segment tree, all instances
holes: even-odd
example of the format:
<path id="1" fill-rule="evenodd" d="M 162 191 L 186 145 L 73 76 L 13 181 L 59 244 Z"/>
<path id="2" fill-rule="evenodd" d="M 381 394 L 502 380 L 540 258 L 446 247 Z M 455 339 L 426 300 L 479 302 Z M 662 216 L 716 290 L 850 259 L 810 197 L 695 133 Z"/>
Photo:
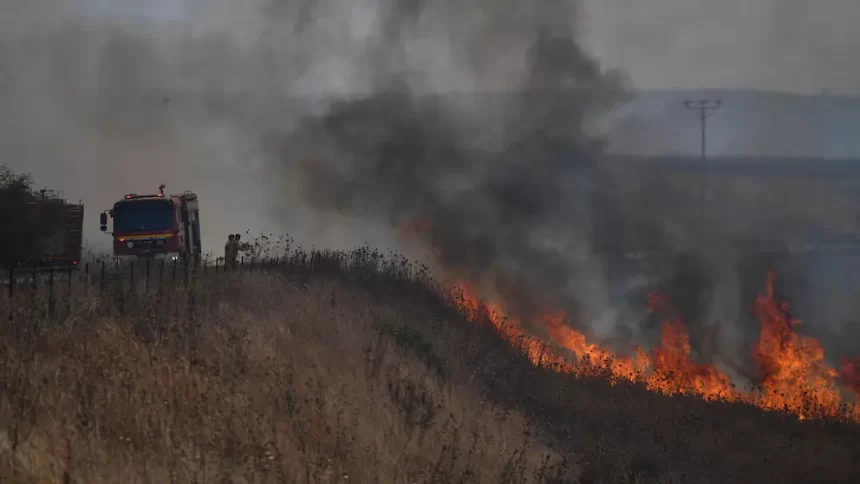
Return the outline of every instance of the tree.
<path id="1" fill-rule="evenodd" d="M 61 218 L 63 206 L 62 201 L 57 200 L 53 191 L 45 190 L 35 191 L 34 186 L 34 178 L 28 173 L 17 173 L 5 165 L 0 164 L 0 266 L 9 267 L 22 260 L 39 260 L 44 250 L 40 243 L 45 237 L 50 237 Z"/>

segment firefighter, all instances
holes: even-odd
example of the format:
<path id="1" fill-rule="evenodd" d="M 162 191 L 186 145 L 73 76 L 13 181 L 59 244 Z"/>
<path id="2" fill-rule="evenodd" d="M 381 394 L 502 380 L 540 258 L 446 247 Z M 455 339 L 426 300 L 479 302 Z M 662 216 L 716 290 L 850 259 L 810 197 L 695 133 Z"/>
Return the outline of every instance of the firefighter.
<path id="1" fill-rule="evenodd" d="M 234 234 L 229 234 L 228 241 L 225 245 L 225 255 L 224 257 L 225 269 L 232 269 L 235 261 L 235 257 L 233 256 L 235 243 L 235 238 Z"/>
<path id="2" fill-rule="evenodd" d="M 234 238 L 234 242 L 236 246 L 236 251 L 237 255 L 241 250 L 242 252 L 246 252 L 250 250 L 250 245 L 246 243 L 242 243 L 241 240 L 241 235 L 239 234 L 235 234 Z"/>
<path id="3" fill-rule="evenodd" d="M 233 234 L 232 237 L 232 243 L 230 253 L 231 263 L 231 267 L 236 268 L 237 266 L 237 258 L 240 251 L 245 251 L 249 249 L 248 244 L 244 244 L 240 242 L 241 236 L 240 234 Z"/>

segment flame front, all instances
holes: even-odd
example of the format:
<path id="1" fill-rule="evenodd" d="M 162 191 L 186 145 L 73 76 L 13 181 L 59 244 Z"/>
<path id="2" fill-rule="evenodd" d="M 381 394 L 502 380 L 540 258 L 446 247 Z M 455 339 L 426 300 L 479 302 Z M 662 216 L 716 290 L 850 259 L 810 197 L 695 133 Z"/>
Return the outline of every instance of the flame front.
<path id="1" fill-rule="evenodd" d="M 774 297 L 772 272 L 768 278 L 765 292 L 756 299 L 755 312 L 762 325 L 760 337 L 753 353 L 758 363 L 761 382 L 760 406 L 771 410 L 789 409 L 805 419 L 819 413 L 826 415 L 835 415 L 841 402 L 836 384 L 837 372 L 825 362 L 823 349 L 818 341 L 810 337 L 799 335 L 793 328 L 802 322 L 789 316 L 787 303 L 779 304 Z"/>
<path id="2" fill-rule="evenodd" d="M 711 365 L 705 364 L 698 364 L 690 358 L 691 348 L 689 340 L 689 335 L 682 320 L 678 319 L 662 322 L 661 347 L 653 350 L 654 372 L 647 382 L 647 388 L 669 394 L 684 394 L 697 395 L 710 400 L 719 399 L 737 399 L 730 378 Z"/>
<path id="3" fill-rule="evenodd" d="M 758 364 L 759 389 L 747 392 L 737 390 L 728 376 L 712 365 L 693 360 L 689 334 L 683 320 L 677 317 L 668 318 L 661 323 L 661 345 L 649 353 L 636 346 L 632 356 L 620 355 L 587 340 L 584 334 L 571 328 L 566 313 L 548 311 L 532 319 L 545 323 L 552 345 L 548 345 L 525 332 L 519 321 L 507 317 L 501 304 L 481 304 L 471 284 L 460 283 L 457 303 L 473 323 L 490 325 L 511 344 L 521 349 L 533 364 L 582 377 L 606 376 L 612 384 L 623 381 L 641 384 L 652 391 L 668 395 L 677 394 L 694 395 L 708 400 L 741 401 L 769 410 L 789 411 L 802 419 L 820 417 L 835 417 L 860 423 L 860 406 L 841 402 L 838 379 L 860 396 L 860 360 L 843 360 L 841 374 L 827 364 L 822 346 L 813 338 L 798 334 L 794 329 L 801 321 L 788 317 L 787 304 L 778 302 L 774 297 L 772 272 L 764 292 L 756 298 L 754 309 L 762 328 L 753 356 Z M 669 309 L 669 300 L 664 294 L 650 294 L 648 303 L 655 312 Z M 574 362 L 561 352 L 565 349 L 577 357 Z"/>

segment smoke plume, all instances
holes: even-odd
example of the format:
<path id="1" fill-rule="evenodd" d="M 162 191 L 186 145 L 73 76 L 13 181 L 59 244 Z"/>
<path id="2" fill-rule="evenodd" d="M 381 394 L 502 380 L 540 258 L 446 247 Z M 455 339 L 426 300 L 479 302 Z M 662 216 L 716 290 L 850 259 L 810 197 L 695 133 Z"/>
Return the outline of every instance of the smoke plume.
<path id="1" fill-rule="evenodd" d="M 500 298 L 517 316 L 532 316 L 546 310 L 564 309 L 573 319 L 570 323 L 592 336 L 624 346 L 655 337 L 659 329 L 647 319 L 646 294 L 651 289 L 668 293 L 688 322 L 695 343 L 719 332 L 718 355 L 749 354 L 742 347 L 758 335 L 749 307 L 764 284 L 767 268 L 785 268 L 786 248 L 799 226 L 809 225 L 813 202 L 822 198 L 785 184 L 743 194 L 736 184 L 609 161 L 604 151 L 605 115 L 626 98 L 626 86 L 621 75 L 604 69 L 579 44 L 576 3 L 557 1 L 526 5 L 517 2 L 472 0 L 457 2 L 377 2 L 372 28 L 358 50 L 361 64 L 346 71 L 361 74 L 363 95 L 342 96 L 320 114 L 303 118 L 286 137 L 280 129 L 265 138 L 290 200 L 300 200 L 320 213 L 347 215 L 399 230 L 403 237 L 421 242 L 445 277 L 476 283 L 487 296 Z M 631 251 L 662 251 L 663 256 L 630 261 Z M 799 271 L 793 282 L 802 288 L 804 273 Z M 702 204 L 708 196 L 719 197 L 721 203 Z"/>
<path id="2" fill-rule="evenodd" d="M 624 87 L 618 74 L 604 71 L 577 43 L 575 3 L 561 0 L 528 5 L 521 2 L 472 0 L 456 2 L 390 2 L 378 17 L 380 39 L 366 54 L 375 74 L 373 93 L 336 102 L 321 116 L 309 118 L 277 148 L 289 175 L 299 175 L 289 189 L 300 191 L 311 206 L 328 211 L 353 214 L 390 225 L 425 243 L 445 275 L 481 285 L 486 293 L 502 297 L 511 308 L 528 315 L 547 308 L 564 309 L 589 320 L 597 318 L 606 301 L 597 302 L 601 291 L 587 286 L 604 280 L 594 259 L 591 213 L 594 168 L 602 150 L 599 117 L 623 97 Z M 468 90 L 440 92 L 434 85 L 440 76 L 459 77 Z"/>

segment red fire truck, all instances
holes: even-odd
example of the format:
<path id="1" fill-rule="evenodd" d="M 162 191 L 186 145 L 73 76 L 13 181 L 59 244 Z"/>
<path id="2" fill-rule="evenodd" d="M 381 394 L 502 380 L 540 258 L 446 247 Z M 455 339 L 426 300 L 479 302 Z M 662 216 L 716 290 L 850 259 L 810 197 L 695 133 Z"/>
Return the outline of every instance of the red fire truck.
<path id="1" fill-rule="evenodd" d="M 189 191 L 174 195 L 164 195 L 165 186 L 161 185 L 157 194 L 146 195 L 128 194 L 114 204 L 113 208 L 100 215 L 100 230 L 106 233 L 108 215 L 113 219 L 113 252 L 115 257 L 131 256 L 141 258 L 153 258 L 161 256 L 198 263 L 202 252 L 198 202 L 197 195 Z"/>

